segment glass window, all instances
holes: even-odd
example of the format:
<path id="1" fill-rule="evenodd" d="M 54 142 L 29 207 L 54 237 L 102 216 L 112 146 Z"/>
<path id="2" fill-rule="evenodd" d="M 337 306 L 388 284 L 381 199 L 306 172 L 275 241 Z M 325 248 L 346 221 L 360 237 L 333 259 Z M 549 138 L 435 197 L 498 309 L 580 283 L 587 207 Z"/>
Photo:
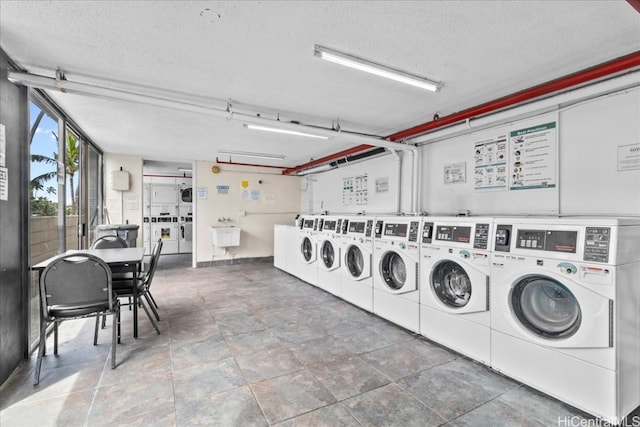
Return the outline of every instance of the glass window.
<path id="1" fill-rule="evenodd" d="M 29 223 L 30 233 L 30 266 L 57 254 L 60 243 L 60 236 L 58 232 L 58 193 L 59 195 L 57 162 L 58 154 L 58 119 L 33 102 L 30 102 L 30 219 Z M 35 345 L 39 339 L 39 312 L 40 306 L 38 282 L 38 273 L 32 271 L 29 291 L 30 321 L 30 344 Z"/>

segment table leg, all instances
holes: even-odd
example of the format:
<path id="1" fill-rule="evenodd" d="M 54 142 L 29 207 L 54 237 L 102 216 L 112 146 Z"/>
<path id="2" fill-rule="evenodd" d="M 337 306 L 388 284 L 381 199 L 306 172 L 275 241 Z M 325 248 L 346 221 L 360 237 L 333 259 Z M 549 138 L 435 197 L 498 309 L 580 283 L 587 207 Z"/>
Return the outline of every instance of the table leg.
<path id="1" fill-rule="evenodd" d="M 139 264 L 135 263 L 132 263 L 133 285 L 133 334 L 134 338 L 138 338 L 138 278 L 138 270 Z"/>

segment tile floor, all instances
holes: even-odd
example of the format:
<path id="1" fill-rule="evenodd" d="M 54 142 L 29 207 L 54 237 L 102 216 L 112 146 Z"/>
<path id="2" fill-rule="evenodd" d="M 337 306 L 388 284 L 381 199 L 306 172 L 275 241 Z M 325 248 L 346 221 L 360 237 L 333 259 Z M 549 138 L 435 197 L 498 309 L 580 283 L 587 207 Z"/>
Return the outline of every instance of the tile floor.
<path id="1" fill-rule="evenodd" d="M 547 426 L 570 425 L 596 421 L 581 412 L 496 373 L 483 366 L 350 305 L 267 264 L 238 265 L 191 269 L 183 256 L 163 256 L 151 290 L 160 306 L 162 335 L 157 335 L 141 310 L 140 315 L 140 338 L 133 340 L 129 310 L 123 312 L 123 339 L 117 350 L 117 370 L 109 369 L 110 326 L 101 332 L 98 346 L 92 346 L 92 320 L 62 323 L 59 355 L 44 358 L 40 386 L 32 386 L 34 358 L 17 369 L 0 389 L 0 426 L 57 426 L 142 425 L 167 426 L 213 425 L 218 426 L 488 426 Z"/>

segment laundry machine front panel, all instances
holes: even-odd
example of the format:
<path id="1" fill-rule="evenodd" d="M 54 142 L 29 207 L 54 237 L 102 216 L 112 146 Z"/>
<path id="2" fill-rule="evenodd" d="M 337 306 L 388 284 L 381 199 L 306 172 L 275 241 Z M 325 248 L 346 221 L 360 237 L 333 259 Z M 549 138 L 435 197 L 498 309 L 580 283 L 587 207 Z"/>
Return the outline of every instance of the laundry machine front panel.
<path id="1" fill-rule="evenodd" d="M 518 257 L 502 258 L 494 254 L 494 268 L 492 272 L 492 295 L 491 300 L 492 328 L 544 346 L 558 348 L 608 348 L 614 346 L 614 287 L 599 287 L 598 291 L 578 281 L 579 266 L 568 268 L 555 260 Z"/>

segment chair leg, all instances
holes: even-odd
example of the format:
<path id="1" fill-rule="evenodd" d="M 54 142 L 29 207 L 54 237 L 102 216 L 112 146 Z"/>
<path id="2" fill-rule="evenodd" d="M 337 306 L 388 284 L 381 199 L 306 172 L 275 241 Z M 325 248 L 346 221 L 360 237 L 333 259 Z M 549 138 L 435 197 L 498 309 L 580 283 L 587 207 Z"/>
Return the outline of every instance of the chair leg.
<path id="1" fill-rule="evenodd" d="M 155 300 L 150 292 L 151 291 L 147 291 L 147 293 L 149 297 L 153 304 L 154 307 L 155 305 L 155 308 L 159 308 Z"/>
<path id="2" fill-rule="evenodd" d="M 58 322 L 54 322 L 54 355 L 57 355 L 58 353 Z"/>
<path id="3" fill-rule="evenodd" d="M 118 310 L 117 315 L 117 327 L 118 329 L 117 333 L 118 335 L 117 339 L 117 343 L 120 344 L 121 342 L 121 325 L 120 310 Z"/>
<path id="4" fill-rule="evenodd" d="M 106 325 L 106 315 L 103 315 L 102 317 L 101 328 L 104 329 L 105 329 Z"/>
<path id="5" fill-rule="evenodd" d="M 139 300 L 140 304 L 146 313 L 156 331 L 159 336 L 161 333 L 157 324 L 155 320 L 151 315 L 151 314 L 148 309 L 144 303 L 140 297 Z"/>
<path id="6" fill-rule="evenodd" d="M 153 312 L 157 320 L 160 321 L 160 317 L 150 298 L 148 293 L 146 291 L 143 295 L 147 302 L 149 306 L 149 307 Z"/>
<path id="7" fill-rule="evenodd" d="M 94 346 L 97 345 L 98 335 L 99 326 L 102 315 L 97 315 L 95 321 L 94 340 Z"/>
<path id="8" fill-rule="evenodd" d="M 36 363 L 36 367 L 34 373 L 34 386 L 39 384 L 40 373 L 41 369 L 42 359 L 45 353 L 46 343 L 46 323 L 42 322 L 44 323 L 41 328 L 40 334 L 40 338 L 38 355 Z"/>
<path id="9" fill-rule="evenodd" d="M 116 354 L 117 342 L 119 342 L 120 335 L 119 332 L 119 315 L 120 309 L 118 304 L 115 313 L 112 313 L 113 318 L 112 335 L 112 341 L 111 364 L 111 368 L 114 369 L 116 368 Z"/>

